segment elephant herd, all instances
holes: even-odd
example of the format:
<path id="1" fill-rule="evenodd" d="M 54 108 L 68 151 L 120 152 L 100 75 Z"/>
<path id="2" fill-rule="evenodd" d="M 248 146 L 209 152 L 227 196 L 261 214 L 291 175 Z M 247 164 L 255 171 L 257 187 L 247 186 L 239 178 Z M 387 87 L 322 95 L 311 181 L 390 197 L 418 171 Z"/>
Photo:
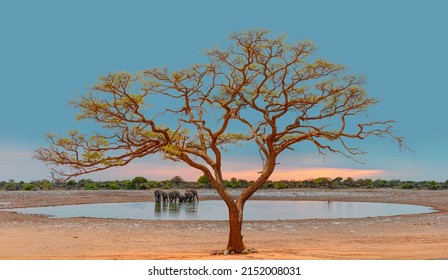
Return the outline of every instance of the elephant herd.
<path id="1" fill-rule="evenodd" d="M 180 202 L 178 203 L 189 202 L 195 202 L 195 201 L 199 202 L 198 194 L 197 190 L 193 189 L 186 189 L 183 195 L 178 191 L 176 190 L 164 191 L 158 189 L 154 191 L 155 202 L 158 203 L 162 202 L 165 203 L 173 203 Z"/>

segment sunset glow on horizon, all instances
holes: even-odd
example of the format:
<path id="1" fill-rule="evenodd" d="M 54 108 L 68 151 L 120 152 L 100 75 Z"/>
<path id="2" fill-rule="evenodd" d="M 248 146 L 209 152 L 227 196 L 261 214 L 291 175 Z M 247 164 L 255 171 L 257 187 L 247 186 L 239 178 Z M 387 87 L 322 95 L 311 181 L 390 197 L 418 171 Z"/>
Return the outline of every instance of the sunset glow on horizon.
<path id="1" fill-rule="evenodd" d="M 162 162 L 159 165 L 151 163 L 146 164 L 142 163 L 137 163 L 107 171 L 104 171 L 112 177 L 118 177 L 122 179 L 131 179 L 138 176 L 142 176 L 150 180 L 168 180 L 178 175 L 187 181 L 197 181 L 198 178 L 203 175 L 200 171 L 185 165 L 173 166 L 168 166 L 171 164 Z M 299 181 L 324 177 L 333 179 L 339 177 L 346 178 L 351 177 L 355 179 L 364 178 L 377 178 L 387 172 L 384 170 L 355 169 L 347 168 L 327 168 L 311 167 L 299 168 L 278 169 L 270 176 L 270 180 L 274 181 L 287 180 L 297 180 Z M 239 171 L 223 169 L 223 175 L 224 179 L 229 180 L 232 178 L 249 180 L 254 180 L 258 178 L 260 170 L 254 169 L 246 169 Z"/>
<path id="2" fill-rule="evenodd" d="M 385 173 L 384 170 L 368 170 L 360 169 L 338 168 L 319 168 L 300 168 L 285 170 L 277 170 L 271 175 L 270 180 L 274 181 L 287 180 L 297 180 L 301 181 L 310 179 L 323 178 L 329 178 L 333 179 L 339 177 L 346 178 L 350 177 L 355 178 L 369 178 L 376 177 L 380 175 Z M 256 179 L 258 174 L 251 171 L 243 171 L 241 172 L 227 173 L 226 179 L 229 176 L 237 178 L 243 178 L 248 180 L 252 180 Z"/>

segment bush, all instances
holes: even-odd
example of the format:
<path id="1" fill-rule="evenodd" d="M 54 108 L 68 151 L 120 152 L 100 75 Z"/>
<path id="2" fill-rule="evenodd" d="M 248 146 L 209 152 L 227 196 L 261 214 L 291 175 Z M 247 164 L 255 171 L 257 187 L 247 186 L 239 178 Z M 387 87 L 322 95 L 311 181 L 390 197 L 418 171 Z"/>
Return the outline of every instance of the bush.
<path id="1" fill-rule="evenodd" d="M 26 184 L 23 189 L 23 190 L 28 191 L 32 191 L 36 190 L 35 186 L 32 184 Z"/>
<path id="2" fill-rule="evenodd" d="M 110 182 L 106 184 L 105 188 L 111 190 L 117 190 L 121 189 L 121 188 L 118 184 L 113 182 Z"/>
<path id="3" fill-rule="evenodd" d="M 414 189 L 416 188 L 415 184 L 414 184 L 410 182 L 404 182 L 406 183 L 402 183 L 400 186 L 401 189 Z"/>
<path id="4" fill-rule="evenodd" d="M 275 182 L 274 184 L 274 188 L 277 189 L 285 189 L 289 188 L 288 184 L 284 182 L 280 181 L 281 182 Z"/>
<path id="5" fill-rule="evenodd" d="M 97 186 L 94 184 L 85 184 L 83 187 L 84 190 L 98 190 Z"/>

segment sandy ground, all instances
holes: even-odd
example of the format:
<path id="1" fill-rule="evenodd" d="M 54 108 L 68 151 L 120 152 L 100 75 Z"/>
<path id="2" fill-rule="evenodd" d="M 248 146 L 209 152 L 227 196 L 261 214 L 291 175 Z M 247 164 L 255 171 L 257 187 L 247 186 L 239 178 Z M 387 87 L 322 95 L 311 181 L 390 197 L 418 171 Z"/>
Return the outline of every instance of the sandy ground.
<path id="1" fill-rule="evenodd" d="M 34 215 L 26 215 L 0 210 L 0 259 L 202 259 L 379 259 L 448 259 L 448 191 L 388 190 L 263 190 L 253 198 L 315 200 L 389 202 L 417 204 L 431 206 L 439 211 L 435 213 L 426 214 L 354 219 L 275 221 L 244 222 L 243 234 L 246 246 L 257 249 L 258 253 L 246 255 L 211 255 L 212 250 L 223 249 L 227 243 L 228 226 L 226 222 L 118 220 L 82 218 L 58 219 Z M 39 191 L 37 192 L 0 192 L 0 208 L 5 208 L 103 202 L 146 201 L 154 200 L 150 191 Z M 200 195 L 202 199 L 217 198 L 212 190 L 201 190 Z"/>

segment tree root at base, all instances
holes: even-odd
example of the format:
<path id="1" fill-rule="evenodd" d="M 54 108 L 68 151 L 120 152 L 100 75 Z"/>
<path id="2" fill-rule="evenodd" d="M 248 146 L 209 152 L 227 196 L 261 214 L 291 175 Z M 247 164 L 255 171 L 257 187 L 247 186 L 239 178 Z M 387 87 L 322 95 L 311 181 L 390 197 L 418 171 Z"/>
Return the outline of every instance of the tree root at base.
<path id="1" fill-rule="evenodd" d="M 251 248 L 252 249 L 245 249 L 241 251 L 229 250 L 228 249 L 224 250 L 215 250 L 211 252 L 211 255 L 225 255 L 242 254 L 248 254 L 257 253 L 259 252 L 255 249 Z"/>

